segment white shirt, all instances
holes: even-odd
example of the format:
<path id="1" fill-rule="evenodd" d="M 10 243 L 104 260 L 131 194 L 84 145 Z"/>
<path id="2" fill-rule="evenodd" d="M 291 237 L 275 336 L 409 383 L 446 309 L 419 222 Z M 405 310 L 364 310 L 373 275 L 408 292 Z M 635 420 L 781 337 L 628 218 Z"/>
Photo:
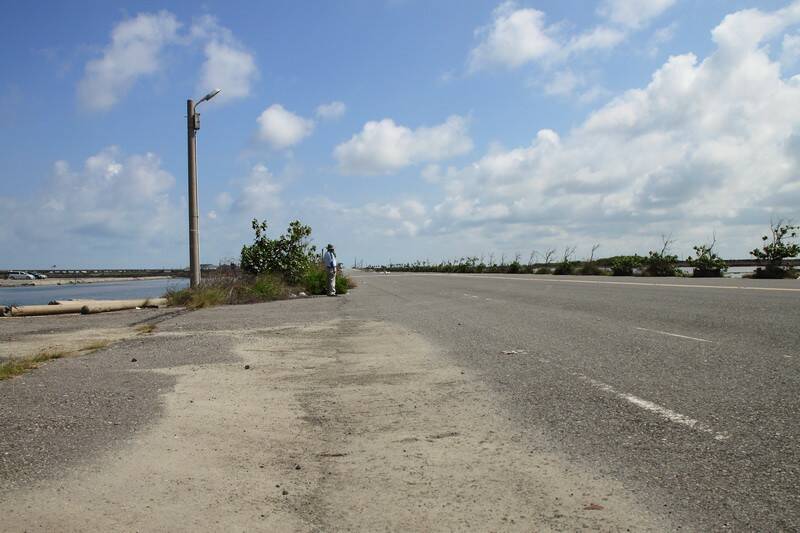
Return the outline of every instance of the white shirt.
<path id="1" fill-rule="evenodd" d="M 327 268 L 335 269 L 337 266 L 337 261 L 335 255 L 332 251 L 326 249 L 323 255 L 323 262 Z"/>

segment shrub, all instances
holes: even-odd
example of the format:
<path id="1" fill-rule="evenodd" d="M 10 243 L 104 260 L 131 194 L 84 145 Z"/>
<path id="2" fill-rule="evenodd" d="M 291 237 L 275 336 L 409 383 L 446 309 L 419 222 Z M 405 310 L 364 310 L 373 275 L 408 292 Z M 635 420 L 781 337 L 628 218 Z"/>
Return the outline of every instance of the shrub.
<path id="1" fill-rule="evenodd" d="M 275 300 L 286 296 L 286 287 L 279 276 L 271 274 L 262 274 L 256 278 L 250 289 L 250 290 L 254 296 L 262 300 Z"/>
<path id="2" fill-rule="evenodd" d="M 327 270 L 322 264 L 316 263 L 309 268 L 306 273 L 303 280 L 303 285 L 307 293 L 313 295 L 322 295 L 327 294 L 328 287 Z M 351 278 L 341 273 L 337 273 L 336 280 L 336 294 L 346 294 L 350 288 L 354 288 L 356 284 Z"/>
<path id="3" fill-rule="evenodd" d="M 604 272 L 600 268 L 595 262 L 591 261 L 592 262 L 584 262 L 581 266 L 579 270 L 579 274 L 584 275 L 602 275 Z"/>
<path id="4" fill-rule="evenodd" d="M 632 276 L 634 273 L 634 269 L 637 269 L 641 267 L 643 263 L 643 258 L 637 255 L 631 256 L 618 256 L 611 258 L 610 265 L 613 276 Z"/>
<path id="5" fill-rule="evenodd" d="M 256 275 L 267 273 L 279 274 L 290 284 L 296 284 L 300 283 L 308 269 L 317 261 L 316 248 L 308 240 L 311 234 L 311 228 L 302 224 L 298 221 L 291 222 L 286 233 L 275 239 L 268 238 L 266 232 L 268 227 L 266 221 L 260 222 L 254 218 L 251 223 L 255 234 L 254 244 L 243 246 L 241 254 L 241 266 L 244 271 Z"/>
<path id="6" fill-rule="evenodd" d="M 763 235 L 761 240 L 765 243 L 761 249 L 757 248 L 750 252 L 764 267 L 756 270 L 753 277 L 760 278 L 783 278 L 787 277 L 794 278 L 798 277 L 798 273 L 793 269 L 785 265 L 785 260 L 800 255 L 800 244 L 792 241 L 797 238 L 797 231 L 800 227 L 779 221 L 774 224 L 770 224 L 771 235 Z"/>
<path id="7" fill-rule="evenodd" d="M 727 263 L 715 253 L 712 251 L 716 241 L 714 237 L 710 245 L 702 244 L 693 247 L 695 254 L 694 258 L 688 258 L 687 261 L 693 269 L 693 277 L 722 277 L 724 272 L 728 269 Z"/>
<path id="8" fill-rule="evenodd" d="M 551 274 L 551 270 L 549 268 L 545 267 L 540 267 L 535 270 L 535 274 Z"/>
<path id="9" fill-rule="evenodd" d="M 574 262 L 568 261 L 562 261 L 557 264 L 552 273 L 555 275 L 570 275 L 574 274 L 575 266 Z"/>
<path id="10" fill-rule="evenodd" d="M 674 241 L 667 237 L 662 236 L 663 244 L 661 251 L 649 251 L 648 257 L 643 259 L 644 273 L 649 276 L 662 277 L 677 276 L 679 271 L 677 266 L 678 260 L 677 256 L 668 253 L 670 247 Z"/>
<path id="11" fill-rule="evenodd" d="M 327 293 L 327 273 L 323 265 L 317 263 L 311 266 L 306 272 L 303 279 L 303 285 L 307 293 L 313 295 L 321 295 Z"/>
<path id="12" fill-rule="evenodd" d="M 218 305 L 252 303 L 282 299 L 288 296 L 288 289 L 279 276 L 266 274 L 258 276 L 245 275 L 241 276 L 230 273 L 223 273 L 203 279 L 198 287 L 178 290 L 168 289 L 165 295 L 170 306 L 182 306 L 192 309 L 210 307 Z"/>

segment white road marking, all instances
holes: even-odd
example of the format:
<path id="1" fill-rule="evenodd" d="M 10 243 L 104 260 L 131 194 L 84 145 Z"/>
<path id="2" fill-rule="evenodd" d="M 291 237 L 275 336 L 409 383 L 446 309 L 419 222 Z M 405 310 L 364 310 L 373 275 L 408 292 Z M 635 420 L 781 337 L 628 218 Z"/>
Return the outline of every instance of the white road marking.
<path id="1" fill-rule="evenodd" d="M 714 342 L 709 340 L 687 336 L 673 333 L 666 332 L 658 330 L 647 329 L 647 328 L 636 327 L 637 330 L 650 332 L 670 336 L 701 342 L 705 342 L 709 343 Z"/>
<path id="2" fill-rule="evenodd" d="M 611 386 L 602 382 L 593 379 L 581 374 L 575 374 L 581 379 L 589 383 L 597 389 L 613 394 L 640 408 L 656 414 L 665 419 L 671 422 L 689 427 L 694 430 L 710 434 L 717 440 L 722 441 L 729 439 L 730 435 L 718 432 L 707 425 L 694 419 L 633 395 L 618 391 Z"/>
<path id="3" fill-rule="evenodd" d="M 651 287 L 698 288 L 732 290 L 772 291 L 783 292 L 800 292 L 800 288 L 757 287 L 755 286 L 734 286 L 712 285 L 668 283 L 654 283 L 619 281 L 586 280 L 568 279 L 562 279 L 556 276 L 537 278 L 523 276 L 515 277 L 473 274 L 449 274 L 427 273 L 401 273 L 394 276 L 432 276 L 469 277 L 485 279 L 495 279 L 521 281 L 564 283 L 620 285 L 628 286 Z M 357 278 L 376 277 L 376 275 L 362 275 L 360 276 L 352 276 Z"/>

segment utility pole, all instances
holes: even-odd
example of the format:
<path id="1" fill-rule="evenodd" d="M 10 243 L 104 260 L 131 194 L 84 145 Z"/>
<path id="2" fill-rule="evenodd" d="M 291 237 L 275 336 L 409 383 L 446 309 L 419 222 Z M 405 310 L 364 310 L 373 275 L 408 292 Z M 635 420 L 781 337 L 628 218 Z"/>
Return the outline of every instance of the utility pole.
<path id="1" fill-rule="evenodd" d="M 190 266 L 190 287 L 194 288 L 198 286 L 201 280 L 199 246 L 199 217 L 197 183 L 196 152 L 196 133 L 200 128 L 200 114 L 195 112 L 197 105 L 212 98 L 219 93 L 221 89 L 216 89 L 203 97 L 196 105 L 191 99 L 187 100 L 187 131 L 188 153 L 188 191 L 189 213 L 189 244 Z"/>

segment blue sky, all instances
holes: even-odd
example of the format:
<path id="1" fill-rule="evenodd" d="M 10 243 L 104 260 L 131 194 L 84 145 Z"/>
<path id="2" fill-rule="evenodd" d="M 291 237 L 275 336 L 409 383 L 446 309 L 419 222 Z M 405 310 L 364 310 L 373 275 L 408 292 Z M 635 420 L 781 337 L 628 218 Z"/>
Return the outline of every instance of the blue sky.
<path id="1" fill-rule="evenodd" d="M 718 249 L 727 257 L 746 257 L 773 219 L 799 219 L 800 77 L 800 2 L 760 0 L 438 1 L 365 1 L 331 2 L 137 2 L 46 2 L 9 4 L 0 23 L 0 170 L 0 267 L 186 266 L 187 252 L 185 101 L 220 86 L 222 94 L 200 107 L 203 125 L 198 137 L 202 262 L 237 257 L 242 244 L 251 240 L 250 218 L 267 219 L 276 234 L 295 218 L 312 225 L 317 244 L 334 243 L 346 263 L 451 259 L 466 256 L 506 256 L 576 246 L 580 258 L 599 242 L 601 255 L 648 252 L 670 234 L 680 255 L 716 234 Z"/>

